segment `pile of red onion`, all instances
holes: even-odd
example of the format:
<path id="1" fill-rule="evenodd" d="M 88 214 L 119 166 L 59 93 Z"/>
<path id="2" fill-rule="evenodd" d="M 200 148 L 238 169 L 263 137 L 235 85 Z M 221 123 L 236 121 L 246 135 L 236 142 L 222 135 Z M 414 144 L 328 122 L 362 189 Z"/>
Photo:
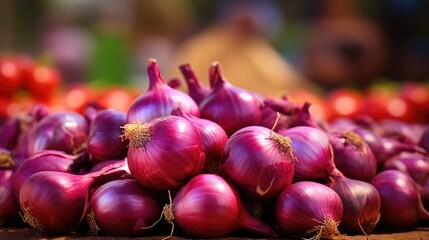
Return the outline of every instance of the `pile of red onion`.
<path id="1" fill-rule="evenodd" d="M 208 70 L 209 87 L 204 86 L 188 63 L 178 66 L 188 87 L 188 92 L 179 90 L 182 79 L 174 77 L 168 84 L 163 78 L 156 60 L 150 59 L 147 67 L 149 86 L 129 107 L 128 112 L 89 106 L 83 115 L 77 112 L 63 112 L 51 113 L 41 104 L 36 105 L 29 111 L 5 120 L 0 130 L 0 227 L 30 227 L 48 236 L 68 235 L 74 233 L 116 237 L 173 236 L 192 238 L 226 238 L 232 236 L 280 238 L 336 239 L 348 235 L 367 235 L 390 230 L 411 230 L 420 226 L 427 226 L 429 219 L 429 160 L 428 147 L 429 125 L 419 126 L 397 121 L 375 121 L 367 117 L 346 118 L 326 123 L 310 114 L 311 102 L 300 104 L 293 101 L 286 95 L 280 97 L 264 96 L 235 86 L 225 78 L 219 62 L 212 63 Z"/>

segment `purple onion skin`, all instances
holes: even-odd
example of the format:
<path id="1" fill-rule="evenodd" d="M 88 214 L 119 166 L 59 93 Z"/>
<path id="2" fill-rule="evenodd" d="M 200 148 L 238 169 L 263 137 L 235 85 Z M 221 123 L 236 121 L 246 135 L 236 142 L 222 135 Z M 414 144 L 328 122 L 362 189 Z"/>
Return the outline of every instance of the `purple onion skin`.
<path id="1" fill-rule="evenodd" d="M 16 117 L 11 117 L 6 120 L 4 124 L 0 127 L 0 137 L 1 135 L 0 142 L 0 148 L 4 148 L 10 150 L 11 150 L 16 146 L 18 139 L 19 134 L 21 133 L 20 122 L 18 118 Z"/>
<path id="2" fill-rule="evenodd" d="M 19 203 L 16 198 L 13 191 L 12 185 L 12 181 L 13 169 L 0 169 L 0 228 L 4 226 L 14 226 L 21 225 L 22 221 L 19 212 L 20 208 L 19 207 Z"/>
<path id="3" fill-rule="evenodd" d="M 347 177 L 354 179 L 368 182 L 376 175 L 377 169 L 377 162 L 374 155 L 372 151 L 364 139 L 357 134 L 352 131 L 347 130 L 339 133 L 334 134 L 330 134 L 329 138 L 334 154 L 334 161 L 337 168 Z"/>
<path id="4" fill-rule="evenodd" d="M 149 190 L 168 190 L 182 185 L 193 176 L 202 172 L 204 163 L 204 155 L 202 143 L 199 135 L 196 129 L 190 121 L 182 117 L 170 115 L 171 116 L 160 117 L 148 122 L 149 128 L 144 134 L 147 134 L 147 138 L 142 142 L 138 142 L 144 136 L 138 136 L 137 141 L 130 140 L 130 145 L 128 149 L 127 160 L 128 166 L 132 174 L 137 181 Z M 140 134 L 144 132 L 140 131 Z"/>
<path id="5" fill-rule="evenodd" d="M 150 228 L 146 229 L 157 221 L 161 213 L 161 208 L 151 196 L 148 192 L 143 189 L 142 186 L 132 179 L 121 179 L 111 181 L 103 185 L 96 190 L 92 196 L 89 205 L 91 210 L 89 212 L 94 214 L 96 223 L 102 233 L 108 236 L 125 237 L 134 237 L 147 235 L 150 231 Z"/>
<path id="6" fill-rule="evenodd" d="M 284 189 L 277 199 L 275 213 L 276 211 L 276 222 L 282 236 L 298 236 L 302 237 L 306 235 L 307 231 L 314 229 L 322 224 L 324 220 L 329 219 L 335 222 L 340 222 L 343 215 L 343 205 L 341 199 L 335 191 L 328 187 L 319 183 L 307 181 L 293 183 L 293 184 Z"/>
<path id="7" fill-rule="evenodd" d="M 111 109 L 100 110 L 90 125 L 87 146 L 87 150 L 90 156 L 89 161 L 95 163 L 106 160 L 121 159 L 126 158 L 128 141 L 123 141 L 120 137 L 122 131 L 121 126 L 125 125 L 126 121 L 126 113 L 119 110 Z"/>
<path id="8" fill-rule="evenodd" d="M 158 67 L 156 60 L 150 59 L 147 70 L 149 78 L 149 87 L 147 91 L 136 99 L 131 105 L 128 111 L 126 122 L 129 123 L 133 123 L 137 121 L 147 122 L 158 117 L 170 115 L 172 110 L 179 106 L 182 110 L 198 117 L 200 116 L 200 111 L 197 104 L 195 102 L 190 96 L 185 93 L 170 87 L 163 78 Z"/>
<path id="9" fill-rule="evenodd" d="M 233 183 L 236 186 L 252 198 L 259 200 L 267 200 L 278 196 L 283 189 L 291 184 L 294 176 L 294 152 L 291 146 L 282 145 L 281 139 L 285 138 L 267 128 L 259 126 L 250 126 L 241 129 L 234 133 L 228 140 L 225 146 L 224 157 L 220 173 Z"/>
<path id="10" fill-rule="evenodd" d="M 326 133 L 316 128 L 305 126 L 300 126 L 278 131 L 282 136 L 286 136 L 290 138 L 292 142 L 291 144 L 294 151 L 293 153 L 296 158 L 294 165 L 294 182 L 301 181 L 312 181 L 329 182 L 329 171 L 328 167 L 332 165 L 333 161 L 330 146 L 329 139 Z"/>
<path id="11" fill-rule="evenodd" d="M 411 177 L 404 173 L 397 170 L 387 170 L 379 173 L 370 182 L 379 192 L 381 199 L 381 212 L 380 225 L 386 229 L 401 230 L 409 229 L 415 225 L 420 220 L 425 219 L 429 219 L 429 214 L 423 207 L 418 190 L 415 183 Z"/>
<path id="12" fill-rule="evenodd" d="M 270 226 L 260 221 L 246 213 L 238 193 L 234 186 L 218 175 L 212 174 L 199 174 L 186 183 L 177 193 L 172 204 L 172 211 L 174 215 L 174 223 L 177 223 L 184 232 L 192 237 L 201 238 L 215 238 L 226 237 L 237 230 L 244 230 L 265 236 L 272 236 L 272 230 Z"/>
<path id="13" fill-rule="evenodd" d="M 211 67 L 215 73 L 212 91 L 200 104 L 201 116 L 217 123 L 224 129 L 228 136 L 230 136 L 236 131 L 247 126 L 258 125 L 261 121 L 262 114 L 261 110 L 262 104 L 261 98 L 246 90 L 236 87 L 229 83 L 223 75 L 220 64 L 215 62 Z"/>
<path id="14" fill-rule="evenodd" d="M 428 124 L 425 128 L 419 141 L 419 146 L 420 146 L 426 150 L 428 153 L 429 151 L 429 126 Z"/>
<path id="15" fill-rule="evenodd" d="M 392 138 L 388 138 L 384 137 L 382 138 L 381 139 L 382 148 L 380 151 L 374 152 L 376 158 L 379 165 L 380 167 L 386 161 L 390 158 L 402 152 L 406 151 L 411 152 L 415 152 L 423 154 L 427 154 L 427 153 L 424 149 L 419 146 L 414 144 L 404 143 Z"/>
<path id="16" fill-rule="evenodd" d="M 202 82 L 198 79 L 193 69 L 192 69 L 190 64 L 183 64 L 179 66 L 179 68 L 184 77 L 188 87 L 188 93 L 189 95 L 198 105 L 210 94 L 211 90 L 209 87 L 204 86 Z"/>
<path id="17" fill-rule="evenodd" d="M 55 150 L 62 151 L 68 154 L 72 154 L 81 149 L 83 144 L 85 144 L 88 134 L 88 123 L 84 116 L 74 112 L 60 112 L 47 116 L 37 123 L 29 132 L 27 143 L 27 157 L 43 150 Z"/>
<path id="18" fill-rule="evenodd" d="M 377 225 L 380 216 L 381 202 L 380 196 L 376 188 L 369 183 L 363 181 L 351 179 L 344 176 L 335 176 L 329 185 L 341 198 L 343 205 L 344 214 L 339 227 L 344 233 L 351 234 L 371 234 Z"/>
<path id="19" fill-rule="evenodd" d="M 412 177 L 415 182 L 421 186 L 425 184 L 426 180 L 429 179 L 429 156 L 418 153 L 402 152 L 392 157 L 386 161 L 383 165 L 382 170 L 396 169 L 405 173 Z"/>
<path id="20" fill-rule="evenodd" d="M 15 171 L 12 178 L 13 188 L 16 197 L 18 198 L 21 187 L 28 178 L 32 175 L 39 172 L 44 171 L 53 171 L 60 172 L 77 173 L 78 169 L 78 165 L 75 161 L 77 156 L 70 155 L 60 151 L 52 150 L 44 150 L 39 152 L 24 160 Z"/>
<path id="21" fill-rule="evenodd" d="M 217 173 L 219 172 L 225 145 L 228 139 L 227 135 L 221 126 L 214 122 L 207 119 L 199 118 L 182 111 L 179 107 L 178 109 L 173 110 L 172 114 L 183 117 L 187 119 L 192 122 L 200 136 L 202 141 L 204 154 L 205 154 L 205 159 L 203 173 Z"/>

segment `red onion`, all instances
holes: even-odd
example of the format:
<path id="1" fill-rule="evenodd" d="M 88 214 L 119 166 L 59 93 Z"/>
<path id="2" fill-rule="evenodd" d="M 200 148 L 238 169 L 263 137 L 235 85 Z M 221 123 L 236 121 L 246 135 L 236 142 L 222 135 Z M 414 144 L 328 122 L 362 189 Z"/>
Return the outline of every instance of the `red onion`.
<path id="1" fill-rule="evenodd" d="M 181 82 L 179 78 L 173 78 L 167 83 L 168 85 L 169 86 L 174 89 L 178 89 L 181 85 Z"/>
<path id="2" fill-rule="evenodd" d="M 172 110 L 177 107 L 181 107 L 186 112 L 199 117 L 200 113 L 198 106 L 190 96 L 183 92 L 172 88 L 166 83 L 161 74 L 155 59 L 149 59 L 149 64 L 147 70 L 149 78 L 149 86 L 148 91 L 136 98 L 129 108 L 127 116 L 127 123 L 132 123 L 138 121 L 147 122 L 158 117 L 170 115 Z"/>
<path id="3" fill-rule="evenodd" d="M 198 238 L 213 238 L 226 237 L 233 232 L 240 229 L 245 230 L 265 236 L 272 236 L 273 232 L 270 226 L 252 217 L 244 211 L 243 205 L 237 192 L 231 184 L 218 175 L 210 174 L 201 174 L 194 177 L 179 190 L 172 203 L 164 207 L 164 215 L 167 221 L 176 223 L 184 232 L 190 236 Z"/>
<path id="4" fill-rule="evenodd" d="M 12 183 L 12 179 L 13 169 L 0 169 L 0 229 L 3 225 L 7 226 L 11 226 L 18 225 L 22 222 L 21 218 L 19 214 L 19 204 L 13 192 Z"/>
<path id="5" fill-rule="evenodd" d="M 289 137 L 285 137 L 267 128 L 259 126 L 249 126 L 236 131 L 228 140 L 225 146 L 224 159 L 221 168 L 221 174 L 224 176 L 240 189 L 253 198 L 261 200 L 264 199 L 270 199 L 276 197 L 283 189 L 291 184 L 294 176 L 294 150 L 291 145 L 291 141 Z"/>
<path id="6" fill-rule="evenodd" d="M 311 181 L 320 181 L 327 182 L 329 179 L 329 172 L 328 168 L 333 162 L 333 157 L 328 137 L 324 132 L 316 128 L 305 126 L 300 126 L 278 131 L 282 136 L 286 136 L 290 138 L 292 142 L 291 144 L 294 151 L 293 153 L 296 158 L 294 169 L 294 181 L 302 181 L 306 180 Z"/>
<path id="7" fill-rule="evenodd" d="M 272 128 L 273 124 L 277 119 L 278 113 L 285 116 L 290 115 L 294 112 L 296 107 L 294 103 L 290 101 L 285 97 L 281 98 L 265 98 L 263 101 L 263 105 L 261 109 L 262 115 L 261 121 L 259 125 L 264 126 L 262 127 Z M 278 120 L 277 124 L 273 130 L 277 131 L 281 129 L 285 129 L 288 128 L 287 118 L 283 117 Z"/>
<path id="8" fill-rule="evenodd" d="M 114 175 L 122 174 L 121 166 L 116 165 L 105 168 L 98 172 L 82 175 L 75 175 L 68 173 L 49 171 L 44 171 L 36 173 L 29 177 L 22 186 L 20 191 L 19 200 L 24 220 L 31 226 L 41 232 L 51 235 L 67 234 L 76 229 L 80 224 L 85 216 L 87 208 L 90 189 L 92 185 L 98 184 L 99 181 L 107 181 Z"/>
<path id="9" fill-rule="evenodd" d="M 377 162 L 370 148 L 363 138 L 356 133 L 350 130 L 345 130 L 339 133 L 330 134 L 329 138 L 334 154 L 334 161 L 337 168 L 346 176 L 353 179 L 369 182 L 376 174 L 377 170 Z"/>
<path id="10" fill-rule="evenodd" d="M 188 87 L 188 93 L 191 98 L 199 105 L 202 101 L 204 99 L 210 94 L 211 90 L 211 89 L 203 85 L 203 84 L 197 77 L 194 71 L 191 67 L 190 64 L 183 64 L 179 66 L 181 72 L 184 77 Z"/>
<path id="11" fill-rule="evenodd" d="M 403 143 L 412 144 L 418 144 L 419 141 L 424 130 L 424 126 L 420 124 L 414 124 L 399 120 L 395 119 L 386 119 L 379 122 L 378 125 L 381 136 L 395 139 Z"/>
<path id="12" fill-rule="evenodd" d="M 24 160 L 15 171 L 12 178 L 14 192 L 16 197 L 18 198 L 21 187 L 26 180 L 32 175 L 38 172 L 45 171 L 53 171 L 60 172 L 77 173 L 79 165 L 76 161 L 82 156 L 76 156 L 67 154 L 63 152 L 54 150 L 44 150 L 39 152 Z"/>
<path id="13" fill-rule="evenodd" d="M 288 121 L 288 128 L 290 128 L 298 126 L 307 126 L 317 128 L 321 128 L 317 122 L 312 116 L 310 113 L 309 109 L 311 105 L 309 102 L 305 102 L 302 107 L 298 108 L 296 108 L 294 114 L 293 113 Z"/>
<path id="14" fill-rule="evenodd" d="M 370 129 L 364 127 L 360 127 L 359 126 L 349 129 L 350 130 L 351 130 L 363 138 L 367 144 L 370 148 L 375 158 L 376 158 L 377 164 L 380 164 L 379 160 L 382 160 L 378 157 L 377 157 L 379 152 L 383 151 L 382 137 L 380 136 L 374 131 Z"/>
<path id="15" fill-rule="evenodd" d="M 197 130 L 190 121 L 182 117 L 170 115 L 171 116 L 160 117 L 146 123 L 138 122 L 125 125 L 123 139 L 130 139 L 127 158 L 128 165 L 132 175 L 138 182 L 149 189 L 162 189 L 167 190 L 181 185 L 193 176 L 202 172 L 204 161 L 204 155 L 202 142 Z"/>
<path id="16" fill-rule="evenodd" d="M 426 150 L 428 153 L 429 151 L 429 126 L 428 124 L 425 128 L 419 141 L 419 146 L 420 146 Z"/>
<path id="17" fill-rule="evenodd" d="M 152 197 L 133 179 L 121 179 L 108 182 L 97 189 L 92 196 L 89 205 L 89 210 L 87 216 L 87 220 L 93 234 L 97 235 L 98 229 L 102 233 L 110 236 L 125 237 L 134 237 L 146 235 L 150 229 L 149 227 L 154 224 L 161 214 L 161 209 Z"/>
<path id="18" fill-rule="evenodd" d="M 223 75 L 220 63 L 216 62 L 211 67 L 211 71 L 214 71 L 213 84 L 212 91 L 200 104 L 201 113 L 202 117 L 213 121 L 219 124 L 224 129 L 228 136 L 232 135 L 236 131 L 247 126 L 257 125 L 260 123 L 262 115 L 261 109 L 262 105 L 262 100 L 254 94 L 246 90 L 236 87 L 229 83 Z"/>
<path id="19" fill-rule="evenodd" d="M 46 149 L 63 151 L 69 154 L 76 153 L 80 151 L 85 143 L 88 133 L 88 124 L 84 116 L 74 112 L 61 112 L 59 113 L 55 113 L 45 117 L 30 130 L 27 143 L 27 157 Z"/>
<path id="20" fill-rule="evenodd" d="M 220 171 L 220 167 L 224 150 L 225 144 L 228 139 L 228 137 L 222 127 L 221 127 L 216 123 L 207 119 L 204 119 L 193 116 L 183 111 L 179 107 L 172 112 L 173 116 L 174 115 L 183 117 L 187 119 L 192 122 L 198 132 L 203 144 L 203 149 L 205 156 L 205 160 L 204 165 L 203 172 L 208 173 L 217 173 Z"/>
<path id="21" fill-rule="evenodd" d="M 403 152 L 394 156 L 389 159 L 384 163 L 382 168 L 383 170 L 394 169 L 401 171 L 409 175 L 416 183 L 420 185 L 424 185 L 424 184 L 429 177 L 429 156 L 418 153 Z"/>
<path id="22" fill-rule="evenodd" d="M 343 216 L 343 207 L 341 199 L 335 191 L 328 187 L 319 183 L 307 181 L 301 181 L 293 184 L 284 189 L 277 199 L 275 212 L 277 225 L 282 235 L 289 236 L 297 236 L 302 237 L 309 234 L 316 234 L 315 239 L 335 239 L 341 236 L 337 228 Z"/>
<path id="23" fill-rule="evenodd" d="M 340 172 L 338 170 L 332 172 L 331 177 L 332 181 L 329 185 L 341 198 L 343 205 L 343 217 L 339 226 L 341 230 L 342 230 L 348 234 L 369 234 L 373 232 L 379 220 L 380 216 L 381 201 L 380 196 L 376 188 L 369 183 L 363 181 L 351 179 L 346 177 Z"/>
<path id="24" fill-rule="evenodd" d="M 411 228 L 420 220 L 427 219 L 429 220 L 429 214 L 423 207 L 418 190 L 415 183 L 411 177 L 401 171 L 395 170 L 387 170 L 379 173 L 370 182 L 379 192 L 381 199 L 381 212 L 380 225 L 389 229 L 401 230 Z"/>
<path id="25" fill-rule="evenodd" d="M 122 134 L 121 126 L 123 126 L 126 122 L 126 114 L 120 110 L 110 109 L 100 110 L 96 116 L 91 123 L 87 143 L 87 150 L 89 154 L 91 162 L 95 163 L 107 160 L 117 159 L 121 159 L 126 158 L 128 141 L 121 141 L 120 135 Z"/>
<path id="26" fill-rule="evenodd" d="M 4 148 L 10 150 L 12 150 L 15 146 L 18 140 L 19 134 L 21 133 L 20 122 L 19 118 L 17 117 L 12 117 L 7 119 L 3 125 L 1 125 L 0 130 L 0 137 L 1 135 L 0 142 L 0 148 Z"/>
<path id="27" fill-rule="evenodd" d="M 382 147 L 379 151 L 375 151 L 374 154 L 376 158 L 379 165 L 381 165 L 387 160 L 395 155 L 405 151 L 412 152 L 420 153 L 423 154 L 427 154 L 427 152 L 422 148 L 417 145 L 413 144 L 404 143 L 392 138 L 382 137 L 381 140 Z"/>

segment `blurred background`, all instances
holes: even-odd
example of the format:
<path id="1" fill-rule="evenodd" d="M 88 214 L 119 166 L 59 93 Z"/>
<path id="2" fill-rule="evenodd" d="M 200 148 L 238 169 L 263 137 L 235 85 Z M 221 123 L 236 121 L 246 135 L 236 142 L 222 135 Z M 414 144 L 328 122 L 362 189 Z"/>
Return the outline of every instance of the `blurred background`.
<path id="1" fill-rule="evenodd" d="M 40 1 L 0 0 L 0 53 L 4 56 L 15 54 L 24 54 L 36 59 L 43 59 L 59 70 L 66 86 L 81 84 L 104 88 L 111 86 L 130 86 L 141 93 L 145 91 L 147 84 L 146 68 L 148 57 L 157 59 L 165 80 L 182 77 L 177 66 L 186 63 L 191 64 L 200 80 L 208 84 L 208 70 L 212 62 L 219 61 L 222 65 L 227 79 L 235 85 L 269 96 L 275 96 L 309 90 L 319 93 L 326 99 L 337 89 L 358 91 L 359 92 L 377 89 L 390 89 L 398 84 L 409 83 L 426 86 L 429 79 L 429 2 L 421 0 L 311 0 L 291 1 L 269 0 L 208 1 L 188 0 L 173 1 L 161 0 L 156 1 L 136 0 L 46 0 Z M 392 108 L 397 109 L 400 104 L 396 103 Z"/>

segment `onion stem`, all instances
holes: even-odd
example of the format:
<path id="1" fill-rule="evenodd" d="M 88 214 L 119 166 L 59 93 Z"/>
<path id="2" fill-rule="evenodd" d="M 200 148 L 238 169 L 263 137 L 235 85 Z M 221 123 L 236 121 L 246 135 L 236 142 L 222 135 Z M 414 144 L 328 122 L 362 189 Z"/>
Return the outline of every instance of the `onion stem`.
<path id="1" fill-rule="evenodd" d="M 270 131 L 270 134 L 269 139 L 275 141 L 280 148 L 282 153 L 288 153 L 290 157 L 294 160 L 296 160 L 296 158 L 293 154 L 294 149 L 292 147 L 292 142 L 290 138 L 286 136 L 283 136 L 277 133 L 274 133 L 274 130 L 278 122 L 281 115 L 278 111 L 277 113 L 277 117 L 273 126 Z"/>
<path id="2" fill-rule="evenodd" d="M 364 141 L 362 137 L 356 133 L 352 131 L 348 130 L 346 130 L 341 133 L 343 137 L 344 137 L 352 144 L 358 148 L 362 148 Z"/>

